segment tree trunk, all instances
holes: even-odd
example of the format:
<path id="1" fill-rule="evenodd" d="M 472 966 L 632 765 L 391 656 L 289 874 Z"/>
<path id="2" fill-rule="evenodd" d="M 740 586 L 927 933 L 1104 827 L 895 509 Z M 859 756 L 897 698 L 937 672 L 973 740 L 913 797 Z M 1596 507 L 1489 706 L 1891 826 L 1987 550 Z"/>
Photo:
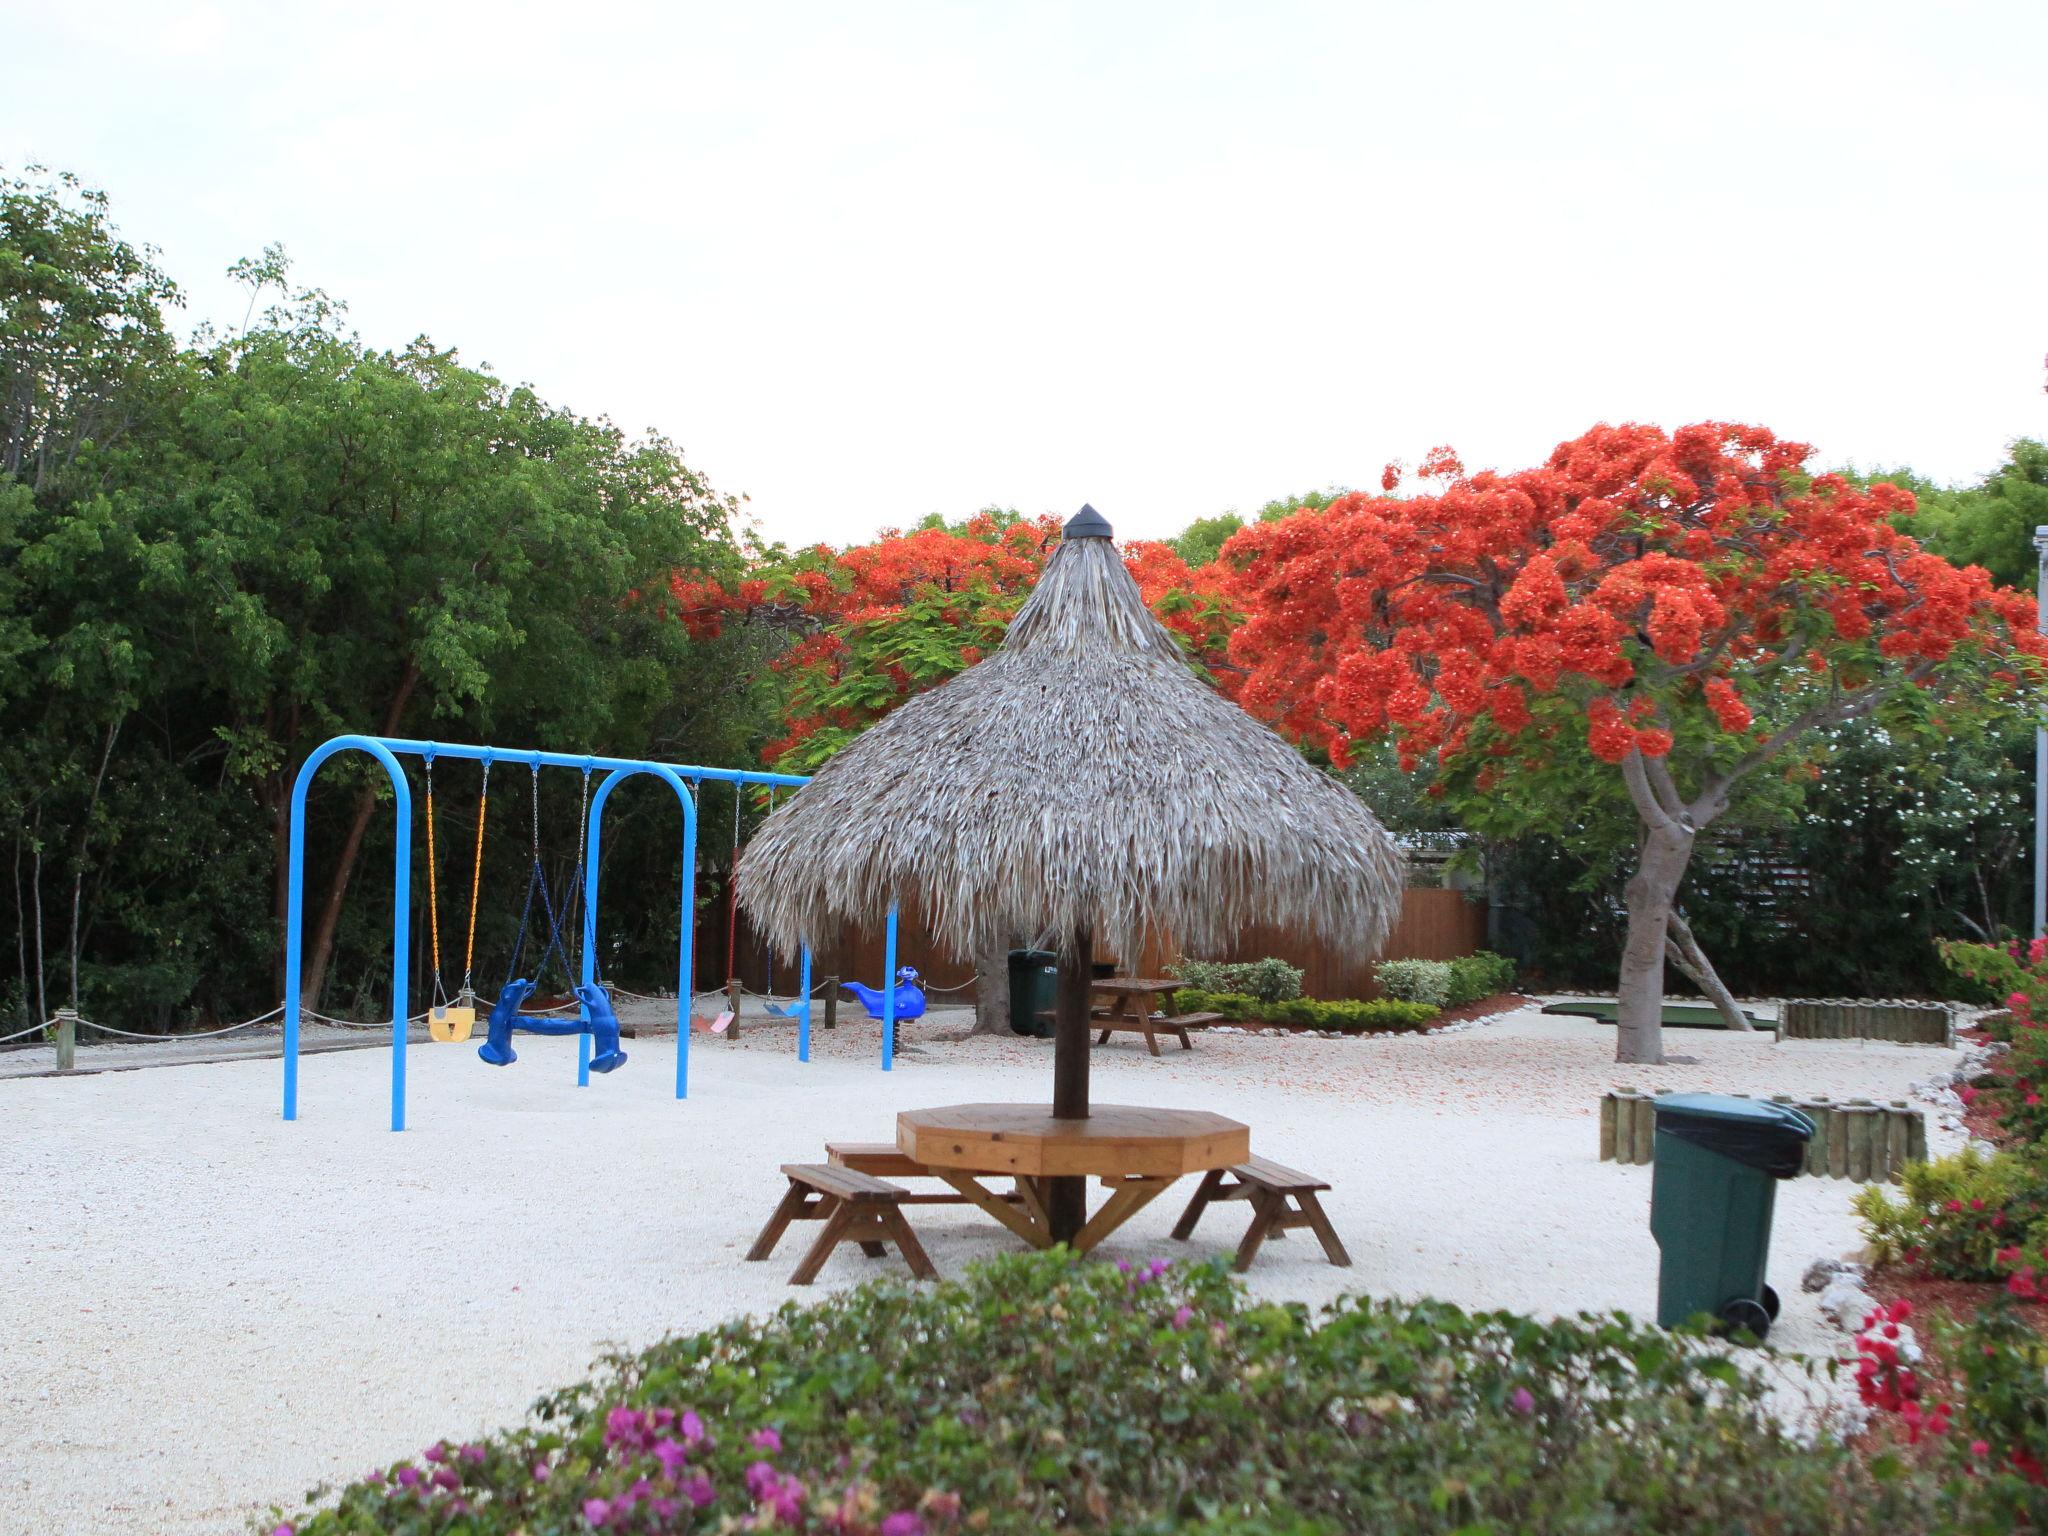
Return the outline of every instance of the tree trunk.
<path id="1" fill-rule="evenodd" d="M 38 1023 L 47 1022 L 51 1016 L 48 1008 L 44 966 L 45 938 L 41 892 L 42 848 L 40 833 L 42 814 L 39 807 L 31 831 L 32 860 L 31 869 L 31 896 L 34 922 L 35 1006 Z"/>
<path id="2" fill-rule="evenodd" d="M 337 866 L 303 962 L 301 1006 L 317 1010 L 331 960 L 341 907 L 376 803 L 374 784 L 360 791 Z M 385 737 L 395 735 L 419 676 L 416 665 L 409 660 L 379 733 Z"/>
<path id="3" fill-rule="evenodd" d="M 1056 992 L 1054 1059 L 1053 1116 L 1058 1119 L 1087 1119 L 1089 1114 L 1090 1016 L 1092 973 L 1092 935 L 1087 928 L 1078 929 L 1060 951 Z M 1048 1180 L 1047 1212 L 1051 1234 L 1055 1242 L 1071 1242 L 1085 1223 L 1086 1179 L 1078 1177 L 1061 1177 Z"/>
<path id="4" fill-rule="evenodd" d="M 21 979 L 20 1024 L 25 1027 L 42 1022 L 29 1016 L 33 1005 L 29 985 L 28 948 L 28 917 L 23 892 L 21 873 L 22 857 L 22 840 L 18 827 L 14 842 L 13 876 L 14 902 L 16 911 L 18 972 Z"/>
<path id="5" fill-rule="evenodd" d="M 1691 853 L 1693 834 L 1679 823 L 1668 821 L 1647 828 L 1636 870 L 1626 888 L 1628 922 L 1620 969 L 1617 1061 L 1634 1064 L 1663 1063 L 1662 1012 L 1666 943 L 1673 903 Z"/>
<path id="6" fill-rule="evenodd" d="M 1008 1035 L 1011 1026 L 1007 955 L 1009 946 L 993 941 L 977 949 L 974 958 L 975 988 L 975 1016 L 972 1035 Z"/>
<path id="7" fill-rule="evenodd" d="M 1751 1031 L 1754 1026 L 1724 984 L 1683 917 L 1674 906 L 1668 917 L 1667 956 L 1714 1004 L 1731 1030 Z"/>
<path id="8" fill-rule="evenodd" d="M 101 795 L 111 756 L 123 719 L 118 714 L 108 727 L 91 792 L 73 852 L 73 885 L 70 908 L 69 947 L 69 1006 L 75 1013 L 79 1008 L 79 986 L 81 914 L 86 855 L 92 828 L 91 818 Z"/>

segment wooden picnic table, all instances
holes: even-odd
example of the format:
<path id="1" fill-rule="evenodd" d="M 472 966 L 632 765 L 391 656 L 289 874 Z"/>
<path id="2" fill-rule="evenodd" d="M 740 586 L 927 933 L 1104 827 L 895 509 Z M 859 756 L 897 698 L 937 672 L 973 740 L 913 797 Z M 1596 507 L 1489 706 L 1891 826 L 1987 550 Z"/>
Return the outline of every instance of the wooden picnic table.
<path id="1" fill-rule="evenodd" d="M 1109 1191 L 1108 1198 L 1082 1226 L 1071 1246 L 1087 1253 L 1182 1176 L 1243 1163 L 1250 1155 L 1248 1126 L 1206 1111 L 1095 1104 L 1086 1119 L 1056 1119 L 1044 1104 L 977 1103 L 901 1112 L 897 1121 L 897 1147 L 1032 1246 L 1043 1249 L 1054 1244 L 1047 1209 L 1048 1181 L 1057 1178 L 1098 1178 Z M 1021 1199 L 1011 1202 L 984 1185 L 983 1178 L 1015 1177 Z"/>
<path id="2" fill-rule="evenodd" d="M 1148 1016 L 1154 999 L 1181 990 L 1186 983 L 1170 979 L 1111 977 L 1094 979 L 1091 983 L 1091 992 L 1113 998 L 1112 1006 L 1105 1010 L 1091 1010 L 1096 1018 L 1135 1021 Z"/>

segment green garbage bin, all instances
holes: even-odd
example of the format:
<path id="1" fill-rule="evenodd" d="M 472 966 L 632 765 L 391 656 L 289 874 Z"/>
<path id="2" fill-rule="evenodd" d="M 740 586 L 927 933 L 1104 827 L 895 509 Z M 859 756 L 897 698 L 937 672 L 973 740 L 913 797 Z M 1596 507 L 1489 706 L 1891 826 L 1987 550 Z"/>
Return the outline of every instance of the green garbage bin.
<path id="1" fill-rule="evenodd" d="M 1679 1326 L 1705 1313 L 1720 1331 L 1744 1330 L 1762 1340 L 1780 1309 L 1776 1292 L 1765 1282 L 1776 1182 L 1800 1171 L 1814 1126 L 1804 1114 L 1784 1104 L 1702 1093 L 1659 1096 L 1655 1101 L 1655 1144 L 1651 1228 L 1660 1249 L 1658 1324 Z"/>
<path id="2" fill-rule="evenodd" d="M 1056 1001 L 1057 955 L 1051 951 L 1021 949 L 1008 952 L 1008 984 L 1011 1028 L 1019 1035 L 1051 1035 L 1051 1024 L 1039 1022 L 1039 1014 L 1053 1010 Z"/>

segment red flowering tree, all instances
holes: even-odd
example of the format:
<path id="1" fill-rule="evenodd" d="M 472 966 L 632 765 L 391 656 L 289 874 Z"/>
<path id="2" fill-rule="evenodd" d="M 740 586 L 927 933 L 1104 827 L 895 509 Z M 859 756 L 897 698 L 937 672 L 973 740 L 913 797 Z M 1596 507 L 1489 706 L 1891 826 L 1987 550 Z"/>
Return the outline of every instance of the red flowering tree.
<path id="1" fill-rule="evenodd" d="M 769 744 L 763 756 L 788 772 L 811 772 L 858 734 L 916 693 L 945 681 L 999 645 L 1009 621 L 1035 584 L 1059 533 L 1059 520 L 985 511 L 956 524 L 935 523 L 906 532 L 886 531 L 871 543 L 836 552 L 823 545 L 794 554 L 770 553 L 739 583 L 679 575 L 673 584 L 685 624 L 707 636 L 734 622 L 779 627 L 793 637 L 774 663 L 786 679 L 785 734 Z M 1221 661 L 1231 619 L 1212 580 L 1200 579 L 1168 544 L 1136 541 L 1124 546 L 1125 561 L 1154 611 L 1184 638 L 1195 657 Z"/>
<path id="2" fill-rule="evenodd" d="M 1884 483 L 1864 487 L 1805 469 L 1810 449 L 1754 427 L 1707 423 L 1669 433 L 1647 426 L 1600 427 L 1560 447 L 1538 469 L 1465 475 L 1442 449 L 1426 465 L 1439 487 L 1411 498 L 1347 495 L 1323 510 L 1245 529 L 1224 546 L 1235 598 L 1250 617 L 1230 643 L 1245 706 L 1345 763 L 1353 746 L 1391 735 L 1404 763 L 1480 799 L 1555 792 L 1559 765 L 1585 748 L 1619 781 L 1639 826 L 1620 976 L 1620 1060 L 1659 1062 L 1665 958 L 1674 957 L 1733 1009 L 1675 906 L 1695 841 L 1751 774 L 1800 767 L 1829 726 L 1876 714 L 1903 730 L 1956 731 L 1981 707 L 2013 707 L 2042 675 L 2031 599 L 1924 551 L 1896 525 L 1915 509 L 1911 494 Z"/>

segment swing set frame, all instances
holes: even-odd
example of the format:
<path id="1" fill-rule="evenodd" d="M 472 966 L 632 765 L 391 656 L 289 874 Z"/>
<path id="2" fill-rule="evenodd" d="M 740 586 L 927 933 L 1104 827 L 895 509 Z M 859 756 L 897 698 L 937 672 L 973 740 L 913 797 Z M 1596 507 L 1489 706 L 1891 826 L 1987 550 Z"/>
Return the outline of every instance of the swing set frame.
<path id="1" fill-rule="evenodd" d="M 405 1130 L 412 906 L 413 795 L 401 757 L 468 760 L 486 764 L 568 768 L 605 775 L 589 799 L 582 860 L 581 981 L 596 983 L 596 927 L 604 808 L 615 787 L 642 774 L 661 779 L 675 791 L 684 818 L 678 947 L 676 1099 L 687 1098 L 699 809 L 694 791 L 709 783 L 775 788 L 797 788 L 809 782 L 808 776 L 353 734 L 329 739 L 309 755 L 295 778 L 290 809 L 284 1029 L 283 1119 L 298 1119 L 306 800 L 320 766 L 340 752 L 366 753 L 383 767 L 392 785 L 396 819 L 393 878 L 394 896 L 390 1131 Z M 811 949 L 801 950 L 798 1060 L 808 1062 L 811 1019 Z M 893 1068 L 895 1024 L 892 992 L 883 1031 L 882 1070 Z M 590 1086 L 591 1036 L 579 1034 L 577 1086 Z M 886 925 L 887 974 L 894 975 L 898 922 L 893 905 Z"/>

